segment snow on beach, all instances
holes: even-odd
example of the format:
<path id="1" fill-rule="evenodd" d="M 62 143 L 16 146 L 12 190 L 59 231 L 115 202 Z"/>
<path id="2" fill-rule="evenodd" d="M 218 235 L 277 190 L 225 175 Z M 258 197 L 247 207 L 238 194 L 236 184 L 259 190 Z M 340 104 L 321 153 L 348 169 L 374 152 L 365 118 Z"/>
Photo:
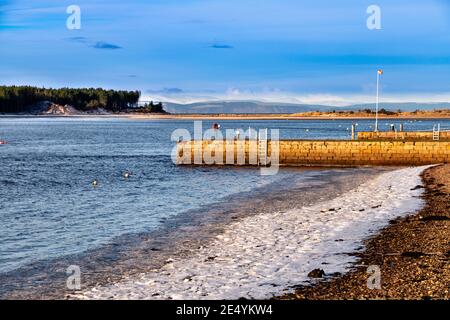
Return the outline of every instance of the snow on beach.
<path id="1" fill-rule="evenodd" d="M 426 167 L 412 167 L 386 172 L 348 192 L 332 200 L 305 207 L 293 209 L 283 212 L 265 213 L 249 216 L 228 225 L 223 233 L 205 247 L 201 247 L 188 258 L 172 257 L 163 268 L 102 287 L 96 287 L 72 296 L 72 298 L 91 299 L 236 299 L 240 297 L 262 299 L 285 293 L 293 285 L 304 284 L 311 280 L 306 276 L 312 269 L 321 268 L 327 274 L 347 272 L 357 258 L 349 254 L 363 249 L 363 240 L 388 224 L 389 220 L 415 212 L 422 206 L 421 189 L 413 187 L 421 184 L 420 174 Z"/>

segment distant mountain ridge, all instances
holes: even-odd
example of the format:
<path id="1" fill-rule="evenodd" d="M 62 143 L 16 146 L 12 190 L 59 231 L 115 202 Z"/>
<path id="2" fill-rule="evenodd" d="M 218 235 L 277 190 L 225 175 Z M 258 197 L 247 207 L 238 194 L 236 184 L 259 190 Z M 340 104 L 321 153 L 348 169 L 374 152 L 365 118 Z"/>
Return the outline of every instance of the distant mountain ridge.
<path id="1" fill-rule="evenodd" d="M 205 102 L 199 102 L 187 104 L 181 104 L 169 102 L 164 103 L 165 110 L 171 113 L 185 114 L 189 113 L 208 114 L 226 114 L 269 113 L 273 114 L 282 113 L 296 113 L 312 111 L 320 111 L 324 112 L 336 110 L 345 111 L 371 109 L 375 110 L 375 104 L 356 104 L 343 107 L 309 104 L 279 103 L 272 103 L 256 101 L 209 101 Z M 445 109 L 450 109 L 450 103 L 446 102 L 438 103 L 425 103 L 408 102 L 404 103 L 380 103 L 378 108 L 394 111 L 400 110 L 405 111 Z"/>
<path id="2" fill-rule="evenodd" d="M 222 113 L 226 114 L 251 113 L 291 113 L 311 111 L 319 110 L 322 111 L 328 111 L 334 109 L 332 107 L 321 105 L 298 104 L 282 103 L 270 103 L 255 101 L 209 101 L 207 102 L 201 102 L 186 104 L 168 103 L 164 103 L 165 109 L 166 110 L 171 113 L 201 113 L 209 114 L 213 113 L 215 114 Z"/>

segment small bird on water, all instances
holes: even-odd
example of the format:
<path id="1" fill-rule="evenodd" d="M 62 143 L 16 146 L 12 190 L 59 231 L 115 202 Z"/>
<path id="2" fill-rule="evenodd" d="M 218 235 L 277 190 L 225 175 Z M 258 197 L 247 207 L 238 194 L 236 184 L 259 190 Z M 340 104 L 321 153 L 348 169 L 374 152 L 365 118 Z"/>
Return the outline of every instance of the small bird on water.
<path id="1" fill-rule="evenodd" d="M 98 184 L 98 182 L 95 178 L 92 183 L 93 187 L 96 187 Z"/>
<path id="2" fill-rule="evenodd" d="M 126 171 L 126 173 L 125 171 L 123 175 L 124 177 L 124 178 L 128 179 L 130 176 L 130 172 Z"/>

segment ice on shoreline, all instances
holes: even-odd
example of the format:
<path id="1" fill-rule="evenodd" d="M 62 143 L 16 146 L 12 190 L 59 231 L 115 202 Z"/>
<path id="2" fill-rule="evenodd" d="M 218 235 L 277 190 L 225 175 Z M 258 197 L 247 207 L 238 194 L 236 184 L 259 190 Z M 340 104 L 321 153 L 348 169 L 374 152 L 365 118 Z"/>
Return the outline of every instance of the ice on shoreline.
<path id="1" fill-rule="evenodd" d="M 291 287 L 311 280 L 306 276 L 312 269 L 321 268 L 328 274 L 347 272 L 355 261 L 355 257 L 347 254 L 363 249 L 363 240 L 386 225 L 389 220 L 412 213 L 419 209 L 423 204 L 420 196 L 422 189 L 410 190 L 421 183 L 420 173 L 427 167 L 411 167 L 387 172 L 332 200 L 305 207 L 284 212 L 264 213 L 247 217 L 228 225 L 223 234 L 218 235 L 215 241 L 193 253 L 188 259 L 174 257 L 162 268 L 106 286 L 94 288 L 71 297 L 85 299 L 236 299 L 242 297 L 253 299 L 263 299 L 284 293 Z"/>

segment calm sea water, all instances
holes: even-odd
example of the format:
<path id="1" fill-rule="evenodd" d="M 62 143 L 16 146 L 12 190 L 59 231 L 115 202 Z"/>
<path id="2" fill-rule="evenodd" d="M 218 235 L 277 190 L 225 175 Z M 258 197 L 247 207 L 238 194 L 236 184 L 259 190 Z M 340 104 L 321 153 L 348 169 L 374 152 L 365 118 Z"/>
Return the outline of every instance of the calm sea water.
<path id="1" fill-rule="evenodd" d="M 150 232 L 162 227 L 169 218 L 218 202 L 231 195 L 246 192 L 284 179 L 292 173 L 288 170 L 281 170 L 277 176 L 260 176 L 257 168 L 245 168 L 177 167 L 171 162 L 170 153 L 175 144 L 169 140 L 174 129 L 183 128 L 193 131 L 193 121 L 162 121 L 114 119 L 38 118 L 0 118 L 0 138 L 10 143 L 0 147 L 0 273 L 8 272 L 35 262 L 83 252 L 106 244 L 116 237 L 125 235 Z M 323 121 L 221 121 L 222 129 L 273 128 L 280 129 L 281 138 L 323 138 L 344 139 L 350 136 L 351 120 Z M 406 121 L 405 130 L 431 129 L 435 121 Z M 359 120 L 357 130 L 369 130 L 374 121 Z M 381 128 L 387 128 L 392 122 L 399 125 L 400 121 L 381 121 Z M 127 170 L 133 173 L 128 180 L 122 176 Z M 204 128 L 211 128 L 212 121 L 204 121 Z M 91 182 L 98 179 L 99 185 L 94 189 Z M 442 125 L 450 127 L 450 122 L 440 121 Z"/>

